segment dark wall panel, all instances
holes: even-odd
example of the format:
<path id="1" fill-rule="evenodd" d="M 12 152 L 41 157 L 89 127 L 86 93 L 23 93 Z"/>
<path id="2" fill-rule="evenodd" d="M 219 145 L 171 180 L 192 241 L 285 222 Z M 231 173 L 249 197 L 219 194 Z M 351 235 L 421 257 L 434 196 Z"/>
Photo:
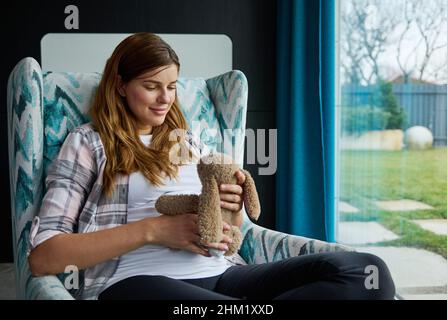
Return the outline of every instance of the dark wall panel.
<path id="1" fill-rule="evenodd" d="M 158 33 L 174 33 L 227 34 L 233 41 L 233 67 L 246 73 L 249 83 L 249 112 L 249 117 L 261 116 L 268 111 L 269 119 L 247 118 L 247 128 L 275 128 L 275 88 L 276 1 L 248 0 L 158 0 L 133 0 L 85 1 L 26 1 L 2 2 L 2 27 L 1 66 L 2 107 L 0 113 L 0 140 L 1 190 L 0 194 L 3 211 L 0 215 L 0 262 L 12 262 L 12 243 L 10 209 L 9 175 L 7 145 L 6 100 L 6 88 L 8 76 L 16 63 L 24 57 L 31 56 L 40 61 L 40 40 L 47 33 L 131 33 L 143 31 Z M 274 193 L 274 176 L 257 176 L 257 165 L 248 165 L 248 170 L 252 172 L 259 187 L 263 211 L 259 224 L 273 228 L 275 200 Z M 64 26 L 65 17 L 64 8 L 70 4 L 78 6 L 80 21 L 79 30 L 66 30 Z"/>

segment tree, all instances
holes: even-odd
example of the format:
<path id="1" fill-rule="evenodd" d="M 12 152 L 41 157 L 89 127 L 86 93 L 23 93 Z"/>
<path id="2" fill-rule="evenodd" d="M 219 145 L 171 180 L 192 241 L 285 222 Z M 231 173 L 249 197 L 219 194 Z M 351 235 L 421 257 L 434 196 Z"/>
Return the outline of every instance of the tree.
<path id="1" fill-rule="evenodd" d="M 439 82 L 447 79 L 447 0 L 342 0 L 340 39 L 341 54 L 340 58 L 343 81 L 346 83 L 368 85 L 374 84 L 383 78 L 388 69 L 398 71 L 403 77 L 404 83 L 408 83 L 413 78 L 423 81 L 432 82 Z"/>
<path id="2" fill-rule="evenodd" d="M 381 4 L 381 0 L 350 0 L 342 2 L 344 6 L 341 18 L 341 43 L 342 55 L 341 64 L 344 77 L 347 83 L 368 85 L 376 82 L 381 78 L 379 61 L 381 56 L 385 51 L 388 45 L 388 39 L 397 24 L 395 17 L 387 10 L 380 10 Z"/>
<path id="3" fill-rule="evenodd" d="M 396 52 L 396 57 L 399 68 L 404 78 L 404 83 L 408 83 L 412 75 L 421 81 L 432 81 L 434 82 L 439 81 L 443 70 L 447 65 L 447 60 L 442 58 L 441 63 L 434 61 L 434 57 L 443 49 L 447 49 L 447 39 L 443 38 L 443 34 L 446 30 L 447 16 L 447 0 L 431 0 L 427 1 L 413 0 L 405 0 L 401 2 L 402 11 L 404 16 L 400 24 L 399 33 L 399 39 Z"/>
<path id="4" fill-rule="evenodd" d="M 411 59 L 414 55 L 419 46 L 420 42 L 414 45 L 411 50 L 404 50 L 403 46 L 412 28 L 415 18 L 414 11 L 414 2 L 405 0 L 403 3 L 403 10 L 404 18 L 401 24 L 403 28 L 398 37 L 397 49 L 396 54 L 396 58 L 398 66 L 402 74 L 404 83 L 409 83 L 412 75 L 415 71 L 416 65 Z"/>
<path id="5" fill-rule="evenodd" d="M 393 88 L 391 82 L 380 81 L 378 87 L 377 94 L 373 98 L 373 106 L 380 108 L 383 111 L 389 114 L 389 118 L 387 119 L 387 123 L 384 129 L 403 129 L 405 125 L 406 116 L 403 108 L 399 105 L 395 96 L 393 92 Z"/>

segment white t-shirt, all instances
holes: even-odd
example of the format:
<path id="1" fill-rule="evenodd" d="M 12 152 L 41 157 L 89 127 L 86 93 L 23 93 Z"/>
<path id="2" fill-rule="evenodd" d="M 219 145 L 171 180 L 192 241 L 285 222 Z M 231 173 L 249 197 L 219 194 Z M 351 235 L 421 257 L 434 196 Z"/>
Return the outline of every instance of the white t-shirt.
<path id="1" fill-rule="evenodd" d="M 160 275 L 178 279 L 191 279 L 211 277 L 221 274 L 232 265 L 225 257 L 207 257 L 184 250 L 175 250 L 159 245 L 146 245 L 121 256 L 116 272 L 108 281 L 104 289 L 119 281 L 132 276 L 141 275 Z M 158 187 L 154 186 L 139 172 L 132 173 L 129 178 L 128 201 L 128 223 L 148 217 L 155 217 L 160 215 L 155 208 L 155 202 L 163 194 L 200 194 L 202 185 L 197 173 L 197 163 L 179 166 L 178 181 L 166 177 L 164 186 Z M 153 135 L 140 135 L 141 139 L 145 145 L 149 145 Z"/>

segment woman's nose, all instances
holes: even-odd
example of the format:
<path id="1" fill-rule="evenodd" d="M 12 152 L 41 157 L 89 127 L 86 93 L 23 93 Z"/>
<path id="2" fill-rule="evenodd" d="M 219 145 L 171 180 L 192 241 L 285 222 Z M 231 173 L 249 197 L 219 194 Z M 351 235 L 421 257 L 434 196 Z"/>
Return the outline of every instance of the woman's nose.
<path id="1" fill-rule="evenodd" d="M 169 103 L 170 101 L 171 100 L 167 90 L 161 90 L 159 95 L 158 97 L 158 101 L 162 103 Z"/>

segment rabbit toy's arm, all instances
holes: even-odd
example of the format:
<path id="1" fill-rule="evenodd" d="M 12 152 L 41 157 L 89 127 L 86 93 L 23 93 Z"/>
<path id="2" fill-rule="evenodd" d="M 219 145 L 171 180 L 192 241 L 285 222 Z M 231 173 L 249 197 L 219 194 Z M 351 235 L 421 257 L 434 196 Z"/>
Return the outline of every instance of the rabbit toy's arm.
<path id="1" fill-rule="evenodd" d="M 183 194 L 181 195 L 168 195 L 160 196 L 156 202 L 155 207 L 158 212 L 163 214 L 170 215 L 175 215 L 187 213 L 197 213 L 198 206 L 199 200 L 199 195 L 193 194 Z"/>

